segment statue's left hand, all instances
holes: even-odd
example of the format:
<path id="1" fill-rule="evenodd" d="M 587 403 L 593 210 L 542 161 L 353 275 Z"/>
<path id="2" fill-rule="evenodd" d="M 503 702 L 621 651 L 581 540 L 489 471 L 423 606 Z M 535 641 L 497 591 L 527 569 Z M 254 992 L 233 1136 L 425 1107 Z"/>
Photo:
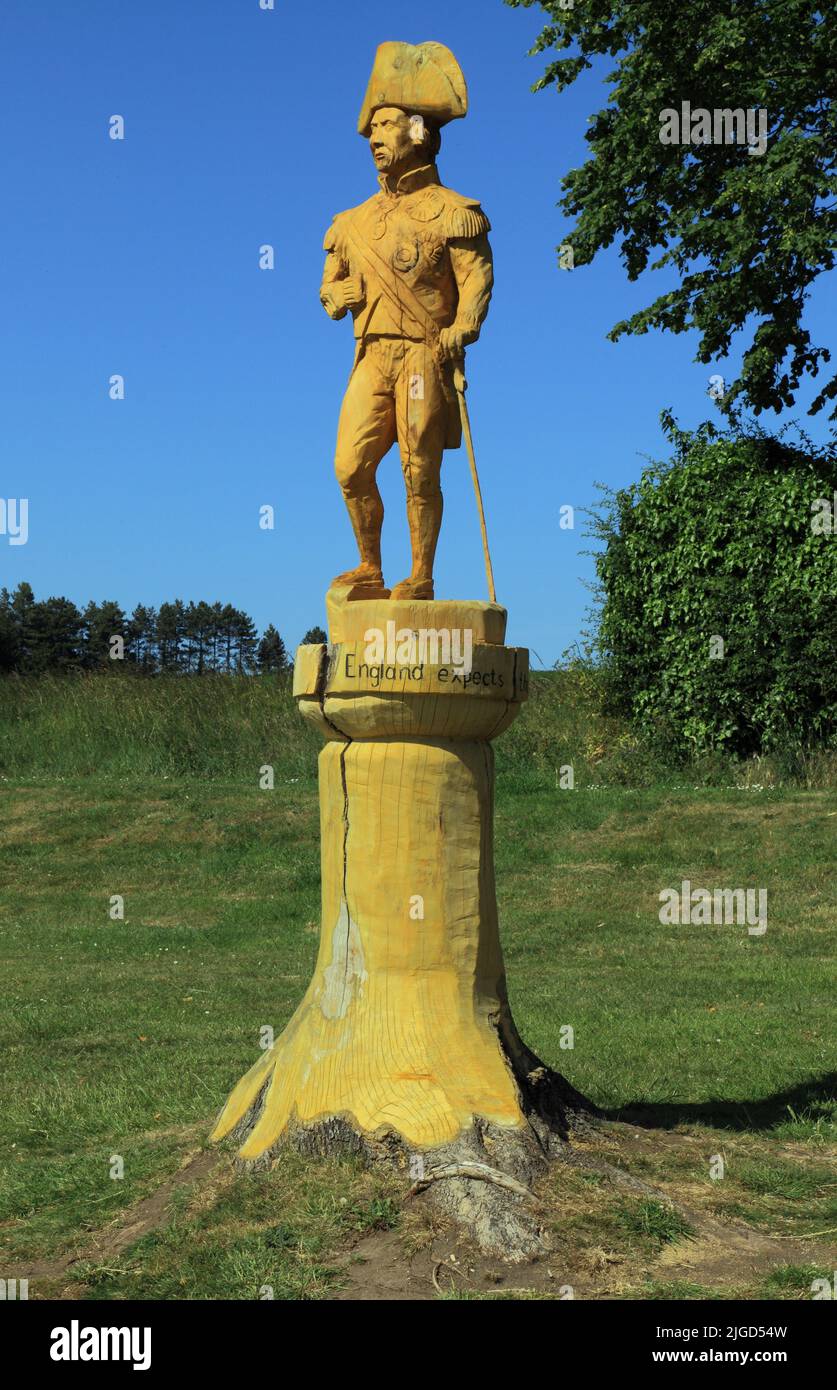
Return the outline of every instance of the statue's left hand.
<path id="1" fill-rule="evenodd" d="M 442 361 L 455 360 L 462 357 L 466 346 L 477 340 L 478 331 L 468 330 L 451 325 L 450 327 L 444 328 L 440 331 L 438 341 L 439 356 Z"/>

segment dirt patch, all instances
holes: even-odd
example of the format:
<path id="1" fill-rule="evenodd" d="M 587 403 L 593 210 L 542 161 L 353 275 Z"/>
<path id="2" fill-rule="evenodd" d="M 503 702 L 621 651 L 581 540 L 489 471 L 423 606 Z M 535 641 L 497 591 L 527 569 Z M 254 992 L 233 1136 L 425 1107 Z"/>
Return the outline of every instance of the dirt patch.
<path id="1" fill-rule="evenodd" d="M 401 1232 L 391 1231 L 371 1234 L 363 1239 L 335 1263 L 343 1285 L 330 1301 L 433 1301 L 452 1294 L 468 1297 L 516 1297 L 559 1298 L 565 1295 L 569 1280 L 561 1258 L 538 1260 L 512 1266 L 498 1259 L 489 1259 L 468 1242 L 461 1241 L 451 1234 L 439 1237 L 426 1249 L 410 1254 Z M 589 1286 L 589 1281 L 580 1269 L 575 1269 L 573 1290 Z"/>
<path id="2" fill-rule="evenodd" d="M 794 1243 L 779 1240 L 742 1226 L 729 1225 L 692 1212 L 692 1223 L 698 1232 L 694 1238 L 665 1246 L 660 1253 L 654 1270 L 658 1277 L 673 1281 L 686 1280 L 714 1288 L 751 1284 L 763 1278 L 771 1267 L 787 1263 L 806 1264 L 810 1259 L 810 1251 Z"/>

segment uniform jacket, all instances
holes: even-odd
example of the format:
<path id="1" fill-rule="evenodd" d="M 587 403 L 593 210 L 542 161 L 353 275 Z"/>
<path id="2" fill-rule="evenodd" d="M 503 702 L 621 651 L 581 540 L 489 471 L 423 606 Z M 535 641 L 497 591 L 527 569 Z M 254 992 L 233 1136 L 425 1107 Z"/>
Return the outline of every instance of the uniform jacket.
<path id="1" fill-rule="evenodd" d="M 344 234 L 347 225 L 393 268 L 396 280 L 402 279 L 440 328 L 453 325 L 477 334 L 488 311 L 493 284 L 492 256 L 487 234 L 491 226 L 478 201 L 461 196 L 440 183 L 435 163 L 401 175 L 394 187 L 386 174 L 380 176 L 381 191 L 359 206 L 336 215 L 323 241 L 327 255 L 320 298 L 331 318 L 342 319 L 347 311 L 331 295 L 332 284 L 351 275 L 364 276 L 366 301 L 352 311 L 356 344 L 355 367 L 363 355 L 366 340 L 374 334 L 423 341 L 426 329 L 406 309 L 399 310 L 379 288 L 365 263 L 360 265 Z M 458 409 L 450 382 L 450 371 L 444 371 L 445 383 L 454 414 L 449 433 L 458 437 Z"/>

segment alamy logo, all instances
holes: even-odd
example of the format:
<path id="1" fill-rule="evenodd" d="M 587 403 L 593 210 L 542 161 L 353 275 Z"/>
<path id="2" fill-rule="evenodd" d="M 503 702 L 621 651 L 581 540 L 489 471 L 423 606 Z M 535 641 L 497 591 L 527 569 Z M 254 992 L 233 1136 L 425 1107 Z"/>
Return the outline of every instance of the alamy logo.
<path id="1" fill-rule="evenodd" d="M 29 1281 L 27 1278 L 20 1279 L 12 1278 L 8 1279 L 0 1278 L 0 1300 L 19 1301 L 27 1301 Z"/>
<path id="2" fill-rule="evenodd" d="M 60 1326 L 52 1330 L 50 1356 L 55 1361 L 123 1361 L 133 1363 L 133 1370 L 147 1370 L 151 1363 L 151 1328 L 103 1327 L 81 1326 L 77 1320 L 72 1320 L 68 1327 Z"/>
<path id="3" fill-rule="evenodd" d="M 684 880 L 679 888 L 666 888 L 660 891 L 659 898 L 662 905 L 657 915 L 662 925 L 747 925 L 749 936 L 763 936 L 767 929 L 767 889 L 717 889 L 692 888 L 690 881 Z M 758 909 L 756 909 L 756 894 L 758 890 Z"/>
<path id="4" fill-rule="evenodd" d="M 768 111 L 764 108 L 717 108 L 710 111 L 704 108 L 691 108 L 690 101 L 682 101 L 680 111 L 675 108 L 665 108 L 659 112 L 660 129 L 659 136 L 660 143 L 681 145 L 736 144 L 746 145 L 750 154 L 760 158 L 767 150 Z"/>
<path id="5" fill-rule="evenodd" d="M 13 498 L 5 499 L 0 497 L 0 535 L 8 535 L 10 545 L 25 545 L 28 540 L 28 533 L 29 503 L 27 498 L 17 499 Z"/>
<path id="6" fill-rule="evenodd" d="M 397 665 L 414 668 L 428 661 L 431 666 L 448 666 L 465 675 L 470 675 L 472 668 L 473 634 L 472 629 L 397 629 L 395 621 L 389 620 L 386 626 L 386 633 L 374 627 L 363 634 L 366 643 L 365 660 L 371 665 Z"/>
<path id="7" fill-rule="evenodd" d="M 833 500 L 826 497 L 817 498 L 811 504 L 812 517 L 811 522 L 811 529 L 814 534 L 837 534 L 837 489 L 833 495 Z"/>

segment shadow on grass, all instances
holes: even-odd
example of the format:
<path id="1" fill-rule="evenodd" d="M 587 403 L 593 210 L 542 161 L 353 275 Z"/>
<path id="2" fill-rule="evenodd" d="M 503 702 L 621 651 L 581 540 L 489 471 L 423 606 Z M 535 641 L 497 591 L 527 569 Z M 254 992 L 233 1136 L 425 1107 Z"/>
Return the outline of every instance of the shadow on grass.
<path id="1" fill-rule="evenodd" d="M 745 1100 L 712 1099 L 704 1102 L 652 1104 L 638 1102 L 602 1111 L 606 1118 L 655 1129 L 672 1129 L 679 1125 L 700 1124 L 711 1127 L 765 1132 L 787 1122 L 830 1118 L 832 1108 L 837 1102 L 837 1073 L 832 1072 L 761 1099 Z"/>

